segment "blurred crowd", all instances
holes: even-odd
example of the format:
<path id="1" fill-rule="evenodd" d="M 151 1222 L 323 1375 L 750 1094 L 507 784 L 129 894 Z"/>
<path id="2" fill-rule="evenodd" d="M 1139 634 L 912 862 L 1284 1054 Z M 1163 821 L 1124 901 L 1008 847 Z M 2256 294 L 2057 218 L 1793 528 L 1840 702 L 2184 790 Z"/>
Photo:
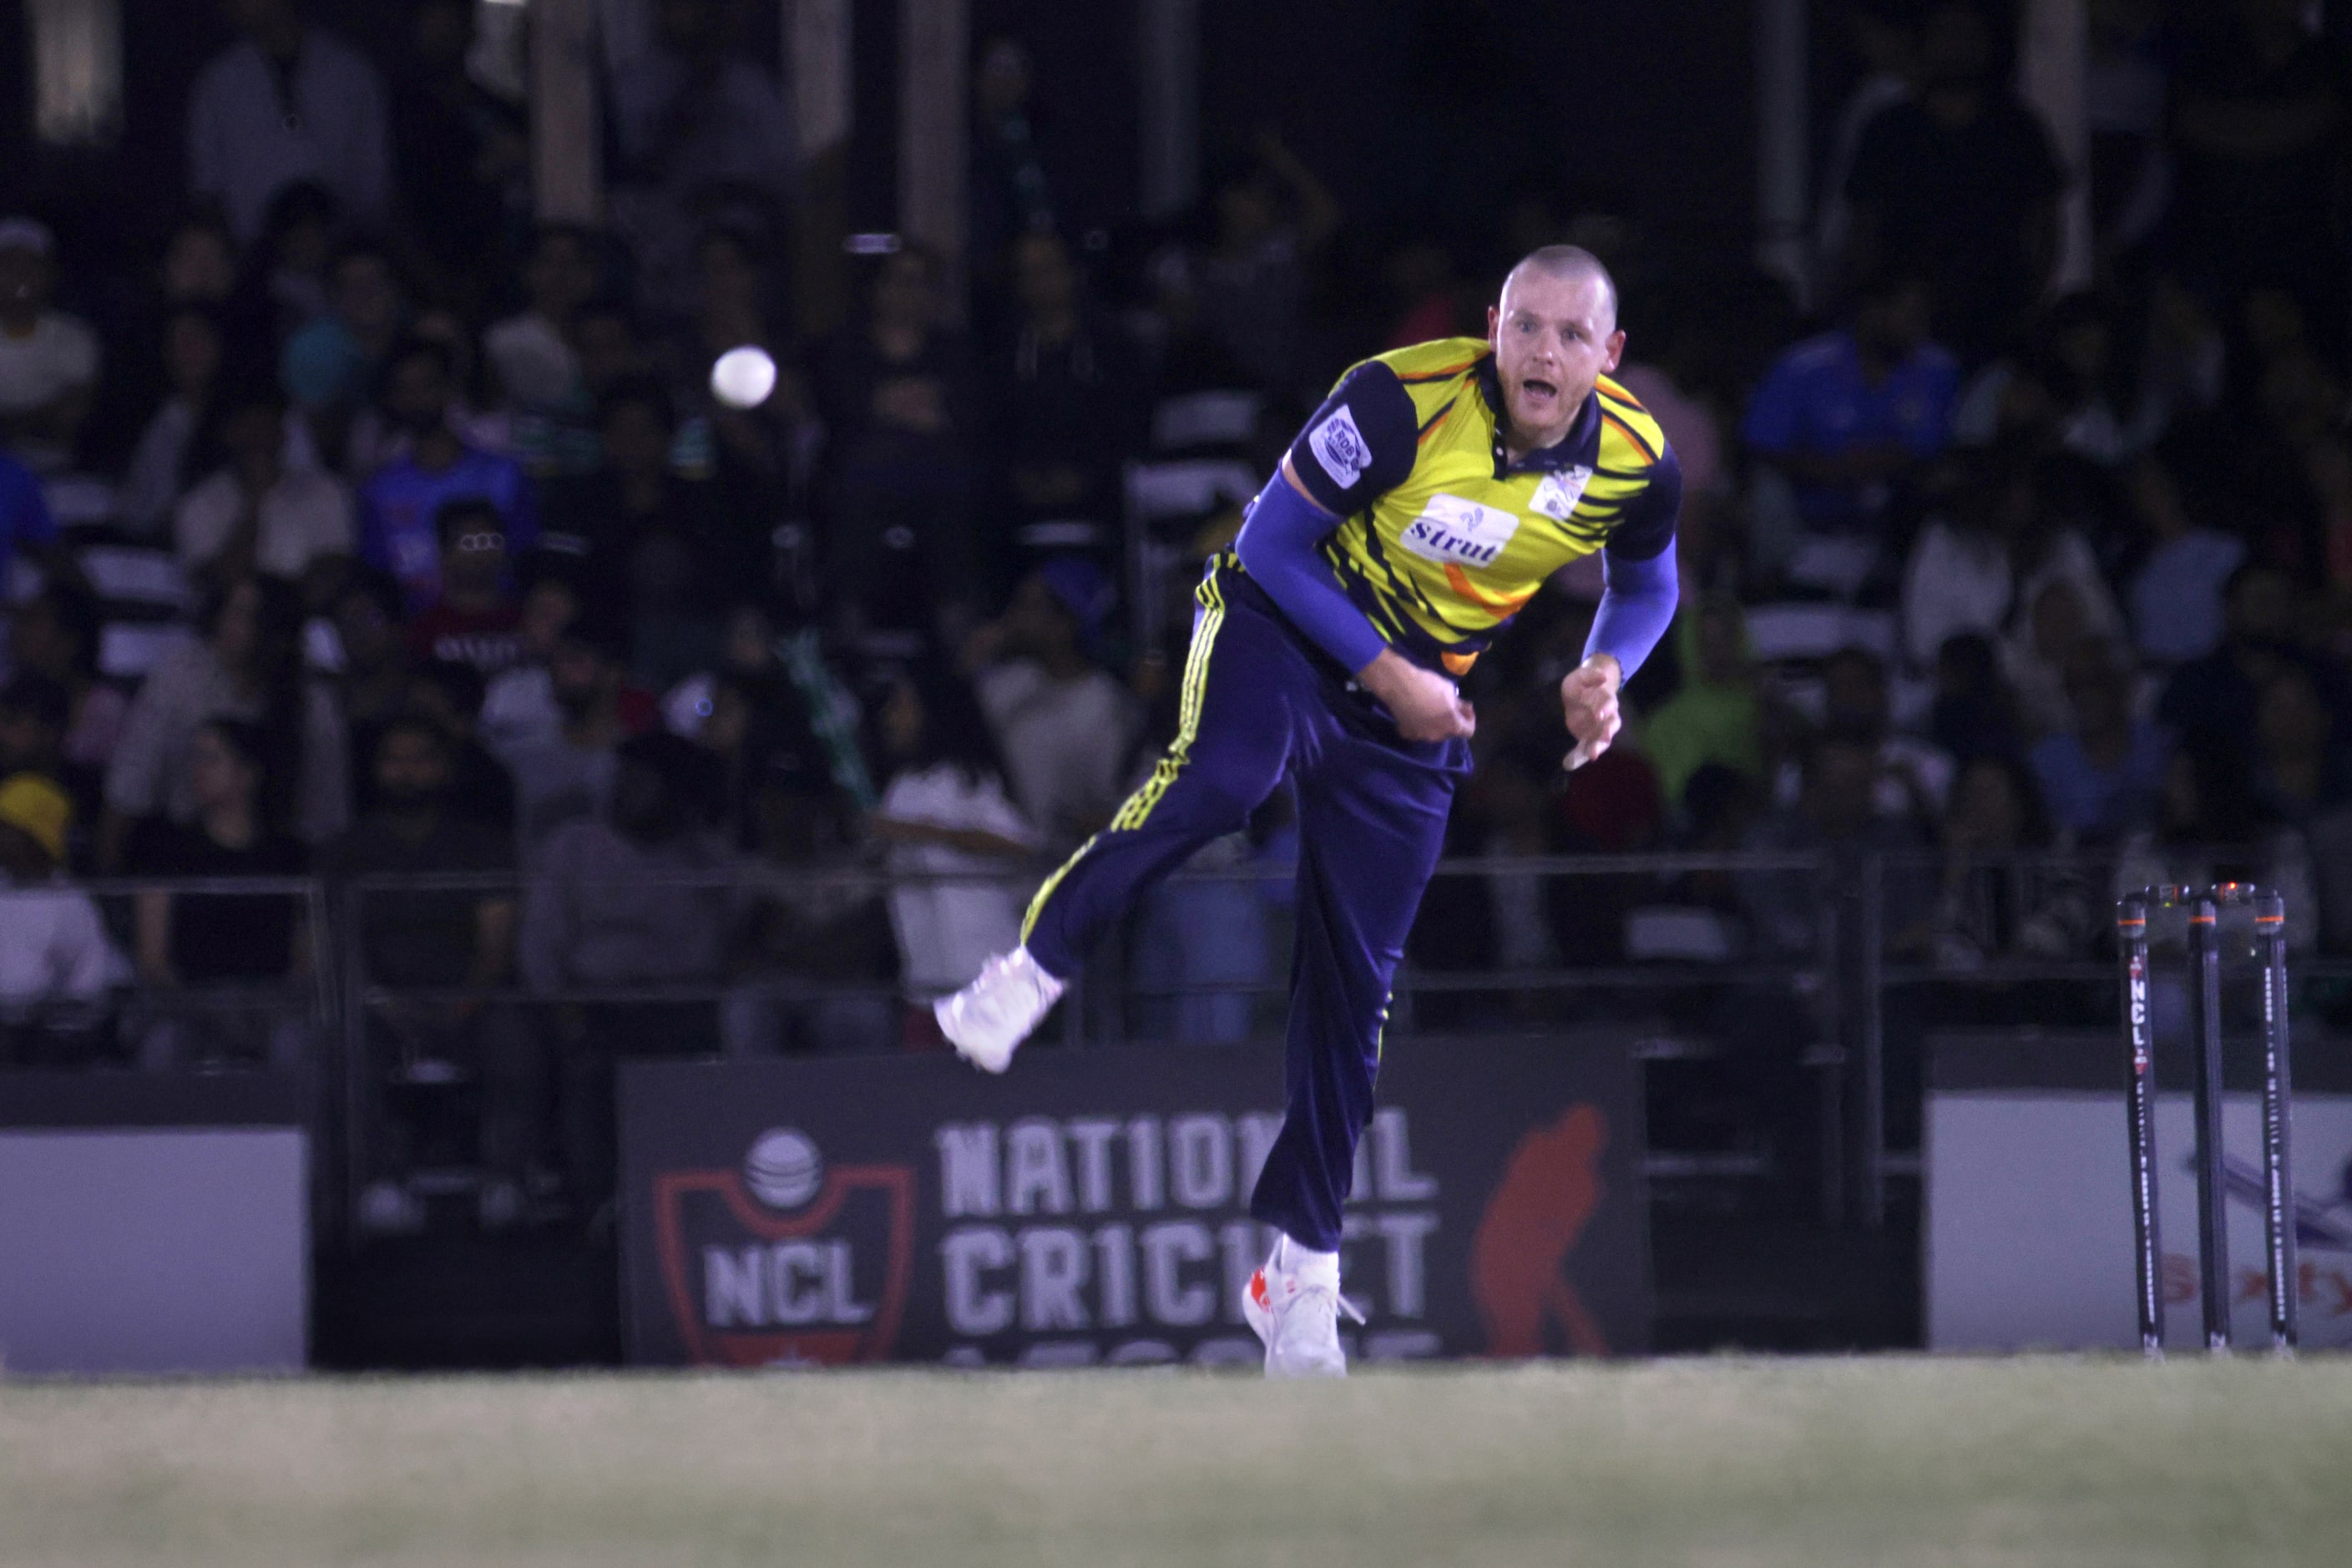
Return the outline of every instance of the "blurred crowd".
<path id="1" fill-rule="evenodd" d="M 28 1005 L 281 984 L 328 960 L 303 909 L 209 888 L 103 913 L 77 879 L 320 877 L 345 891 L 368 979 L 408 994 L 370 1021 L 385 1092 L 455 1056 L 486 1084 L 483 1162 L 512 1179 L 485 1207 L 511 1214 L 533 1169 L 610 1159 L 593 1094 L 551 1089 L 646 1039 L 748 1052 L 937 1045 L 923 1002 L 1014 941 L 1027 889 L 1108 817 L 1177 727 L 1190 585 L 1322 391 L 1362 354 L 1447 334 L 1478 334 L 1501 271 L 1539 243 L 1582 243 L 1616 270 L 1631 345 L 1620 379 L 1664 424 L 1686 476 L 1678 626 L 1632 689 L 1623 742 L 1572 776 L 1556 695 L 1600 593 L 1596 563 L 1565 572 L 1465 681 L 1482 721 L 1451 844 L 1465 856 L 1753 848 L 1911 857 L 1885 890 L 1888 951 L 1947 968 L 2090 953 L 2110 880 L 2248 875 L 2288 890 L 2298 943 L 2352 951 L 2352 435 L 2347 435 L 2347 58 L 2296 0 L 2091 0 L 2090 162 L 2070 176 L 2017 79 L 2011 12 L 1986 0 L 1857 0 L 1832 8 L 1848 61 L 1801 278 L 1761 272 L 1738 246 L 1655 227 L 1633 196 L 1561 169 L 1532 172 L 1475 219 L 1359 223 L 1273 132 L 1214 148 L 1202 208 L 1177 224 L 1073 230 L 1032 126 L 1051 102 L 1017 38 L 983 39 L 973 68 L 971 254 L 863 245 L 838 321 L 808 308 L 790 116 L 724 0 L 658 0 L 646 50 L 611 76 L 605 225 L 534 223 L 524 108 L 478 73 L 471 3 L 418 0 L 404 55 L 374 59 L 280 0 L 224 0 L 241 40 L 204 68 L 190 102 L 187 198 L 140 255 L 88 254 L 31 214 L 0 218 L 0 575 L 11 601 L 0 709 L 0 1002 Z M 1437 971 L 1781 951 L 1813 940 L 1805 901 L 1754 878 L 1553 881 L 1498 874 L 1436 885 L 1412 956 Z M 1145 1037 L 1228 1039 L 1250 1033 L 1284 914 L 1288 809 L 1280 799 L 1145 908 L 1125 964 Z M 133 1032 L 146 1060 L 299 1048 L 228 1005 Z M 773 391 L 747 408 L 713 396 L 717 357 L 748 347 L 777 367 Z M 2059 874 L 2059 851 L 2098 851 L 2122 872 Z M 1664 903 L 1700 923 L 1629 919 Z"/>

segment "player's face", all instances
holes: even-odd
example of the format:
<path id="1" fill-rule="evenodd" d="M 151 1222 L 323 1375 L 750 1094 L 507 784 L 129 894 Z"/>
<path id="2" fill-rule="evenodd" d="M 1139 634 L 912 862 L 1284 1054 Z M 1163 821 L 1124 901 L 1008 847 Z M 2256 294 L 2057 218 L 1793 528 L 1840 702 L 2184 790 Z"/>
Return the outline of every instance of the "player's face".
<path id="1" fill-rule="evenodd" d="M 1617 368 L 1625 338 L 1615 327 L 1610 292 L 1599 278 L 1585 274 L 1549 275 L 1529 268 L 1507 281 L 1500 304 L 1489 311 L 1490 342 L 1496 353 L 1497 372 L 1515 438 L 1531 447 L 1552 445 L 1567 434 L 1599 376 Z"/>

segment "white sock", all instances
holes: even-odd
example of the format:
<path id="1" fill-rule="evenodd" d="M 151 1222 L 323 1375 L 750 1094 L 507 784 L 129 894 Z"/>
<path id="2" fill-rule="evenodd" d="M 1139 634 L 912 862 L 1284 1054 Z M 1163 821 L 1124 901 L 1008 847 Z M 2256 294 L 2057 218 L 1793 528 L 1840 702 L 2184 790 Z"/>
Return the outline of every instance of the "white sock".
<path id="1" fill-rule="evenodd" d="M 1316 1251 L 1283 1233 L 1278 1238 L 1273 1260 L 1276 1270 L 1291 1276 L 1306 1286 L 1319 1286 L 1337 1291 L 1339 1279 L 1339 1254 L 1335 1251 Z"/>

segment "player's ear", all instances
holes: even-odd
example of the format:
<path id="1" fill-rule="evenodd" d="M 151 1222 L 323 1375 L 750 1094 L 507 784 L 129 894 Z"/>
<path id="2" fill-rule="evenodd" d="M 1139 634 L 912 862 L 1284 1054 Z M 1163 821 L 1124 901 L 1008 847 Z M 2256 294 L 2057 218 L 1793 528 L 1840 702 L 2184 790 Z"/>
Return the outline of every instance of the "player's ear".
<path id="1" fill-rule="evenodd" d="M 1491 347 L 1499 347 L 1499 310 L 1497 307 L 1490 305 L 1487 310 L 1487 340 Z"/>
<path id="2" fill-rule="evenodd" d="M 1604 374 L 1613 373 L 1619 366 L 1626 342 L 1626 335 L 1622 329 L 1612 332 L 1605 342 L 1606 358 L 1603 369 Z"/>

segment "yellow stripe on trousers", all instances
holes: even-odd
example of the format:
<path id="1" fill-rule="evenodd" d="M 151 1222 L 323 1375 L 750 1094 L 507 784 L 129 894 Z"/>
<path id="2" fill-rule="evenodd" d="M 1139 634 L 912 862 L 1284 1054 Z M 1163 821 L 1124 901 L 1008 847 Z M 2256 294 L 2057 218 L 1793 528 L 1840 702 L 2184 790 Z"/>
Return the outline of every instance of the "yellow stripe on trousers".
<path id="1" fill-rule="evenodd" d="M 1213 645 L 1226 612 L 1213 573 L 1203 579 L 1197 595 L 1204 614 L 1192 641 L 1180 695 L 1179 730 L 1176 737 L 1148 779 L 1124 803 L 1110 823 L 1108 831 L 1129 831 L 1141 827 L 1162 795 L 1189 761 L 1189 750 L 1197 734 Z M 1089 837 L 1039 889 L 1026 912 L 1021 931 L 1025 943 L 1047 900 L 1099 838 L 1099 835 Z"/>

